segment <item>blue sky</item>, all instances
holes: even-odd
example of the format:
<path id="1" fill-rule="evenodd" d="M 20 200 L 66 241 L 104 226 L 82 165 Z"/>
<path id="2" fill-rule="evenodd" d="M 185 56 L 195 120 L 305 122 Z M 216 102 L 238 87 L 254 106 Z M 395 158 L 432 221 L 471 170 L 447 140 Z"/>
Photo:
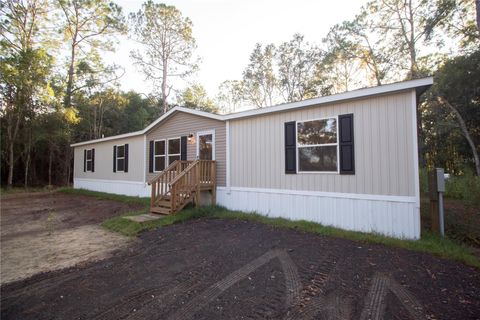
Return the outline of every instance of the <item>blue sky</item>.
<path id="1" fill-rule="evenodd" d="M 242 0 L 238 1 L 228 0 L 178 0 L 165 3 L 176 6 L 183 14 L 191 19 L 194 25 L 193 29 L 198 47 L 196 54 L 202 59 L 199 72 L 185 81 L 175 81 L 174 86 L 180 90 L 192 82 L 200 82 L 206 89 L 210 96 L 214 97 L 221 82 L 225 80 L 240 79 L 242 71 L 248 63 L 248 58 L 256 42 L 278 44 L 290 40 L 295 32 L 305 35 L 307 41 L 319 43 L 326 34 L 331 26 L 344 20 L 352 19 L 366 1 L 354 0 L 321 1 L 307 0 L 286 1 L 282 0 Z M 129 54 L 135 44 L 125 37 L 121 39 L 115 54 L 107 54 L 105 58 L 108 62 L 114 61 L 126 68 L 126 73 L 121 82 L 121 88 L 125 90 L 133 89 L 139 92 L 148 93 L 152 90 L 152 86 L 132 64 Z M 115 0 L 118 4 L 122 6 L 125 14 L 140 9 L 142 1 L 124 0 Z"/>

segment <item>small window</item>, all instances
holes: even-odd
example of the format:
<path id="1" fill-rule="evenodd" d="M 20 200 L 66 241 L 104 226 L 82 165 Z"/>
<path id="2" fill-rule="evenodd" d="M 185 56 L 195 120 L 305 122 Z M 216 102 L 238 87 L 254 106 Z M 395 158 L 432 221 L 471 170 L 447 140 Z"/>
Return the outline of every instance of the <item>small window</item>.
<path id="1" fill-rule="evenodd" d="M 117 152 L 116 156 L 117 166 L 116 170 L 119 171 L 124 171 L 125 167 L 125 145 L 119 145 L 121 146 L 117 146 Z"/>
<path id="2" fill-rule="evenodd" d="M 92 171 L 93 163 L 93 154 L 92 149 L 88 149 L 90 150 L 86 150 L 86 171 Z"/>
<path id="3" fill-rule="evenodd" d="M 166 153 L 165 140 L 159 140 L 154 142 L 154 170 L 155 172 L 162 171 L 165 169 L 165 163 Z"/>
<path id="4" fill-rule="evenodd" d="M 177 139 L 169 139 L 168 142 L 168 163 L 169 165 L 175 161 L 180 160 L 181 156 L 181 145 L 180 138 L 175 138 Z"/>
<path id="5" fill-rule="evenodd" d="M 297 125 L 297 142 L 298 172 L 338 172 L 338 166 L 337 155 L 338 151 L 337 130 L 337 121 L 335 117 L 326 119 L 298 122 Z"/>

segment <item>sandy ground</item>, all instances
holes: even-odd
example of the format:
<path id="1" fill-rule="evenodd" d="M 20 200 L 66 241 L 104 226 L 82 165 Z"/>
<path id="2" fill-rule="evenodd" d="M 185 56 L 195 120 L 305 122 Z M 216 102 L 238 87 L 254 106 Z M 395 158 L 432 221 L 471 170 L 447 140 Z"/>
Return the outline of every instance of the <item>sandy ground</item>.
<path id="1" fill-rule="evenodd" d="M 129 244 L 129 239 L 101 228 L 99 223 L 109 217 L 121 214 L 136 209 L 135 207 L 111 201 L 99 200 L 88 197 L 62 194 L 58 193 L 35 193 L 1 197 L 0 230 L 1 241 L 0 284 L 4 284 L 17 280 L 24 279 L 36 274 L 74 266 L 81 263 L 108 258 L 115 251 L 123 248 Z"/>

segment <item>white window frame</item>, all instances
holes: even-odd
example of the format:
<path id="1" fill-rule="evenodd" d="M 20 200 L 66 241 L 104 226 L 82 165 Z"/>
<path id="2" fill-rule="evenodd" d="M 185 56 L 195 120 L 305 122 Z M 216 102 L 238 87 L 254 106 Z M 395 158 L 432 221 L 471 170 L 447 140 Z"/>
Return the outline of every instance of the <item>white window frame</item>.
<path id="1" fill-rule="evenodd" d="M 153 161 L 153 166 L 154 172 L 161 172 L 164 170 L 156 170 L 156 164 L 155 166 L 156 161 L 155 161 L 157 157 L 164 157 L 165 159 L 165 167 L 164 169 L 168 167 L 167 156 L 167 151 L 168 153 L 167 147 L 167 143 L 166 139 L 157 139 L 159 140 L 154 140 Z M 161 141 L 165 142 L 165 147 L 164 154 L 162 155 L 156 155 L 156 142 L 161 142 Z"/>
<path id="2" fill-rule="evenodd" d="M 93 148 L 91 149 L 84 149 L 86 150 L 85 155 L 85 171 L 88 172 L 94 172 L 92 171 L 93 165 Z M 90 170 L 88 169 L 88 165 L 89 161 L 91 163 Z M 88 159 L 88 153 L 90 150 L 90 159 Z"/>
<path id="3" fill-rule="evenodd" d="M 339 174 L 340 170 L 339 161 L 340 161 L 339 154 L 339 128 L 338 115 L 332 116 L 320 118 L 300 120 L 296 120 L 295 131 L 295 136 L 296 150 L 295 148 L 296 156 L 296 165 L 297 173 L 306 174 Z M 337 146 L 337 171 L 300 171 L 299 166 L 300 168 L 299 159 L 299 154 L 298 149 L 304 147 L 317 147 L 321 146 Z M 302 123 L 306 122 L 322 120 L 327 120 L 329 119 L 336 119 L 336 143 L 317 144 L 313 145 L 299 145 L 298 140 L 298 123 Z"/>
<path id="4" fill-rule="evenodd" d="M 116 172 L 125 172 L 125 145 L 127 144 L 122 144 L 124 145 L 116 145 Z M 119 157 L 118 154 L 119 146 L 123 146 L 124 150 L 124 154 L 123 157 Z M 120 160 L 123 159 L 124 161 L 124 163 L 123 170 L 119 170 L 118 161 Z"/>
<path id="5" fill-rule="evenodd" d="M 212 160 L 216 160 L 215 157 L 216 154 L 215 131 L 214 129 L 210 130 L 202 131 L 197 132 L 197 137 L 196 135 L 197 140 L 196 145 L 196 158 L 199 159 L 200 153 L 200 136 L 204 135 L 208 135 L 211 134 L 212 136 Z"/>
<path id="6" fill-rule="evenodd" d="M 167 140 L 166 147 L 166 151 L 167 159 L 166 157 L 167 163 L 166 161 L 165 168 L 166 168 L 170 165 L 170 161 L 169 157 L 172 156 L 179 156 L 179 160 L 181 160 L 181 147 L 182 149 L 181 142 L 181 137 L 176 137 L 172 138 L 168 138 Z M 169 152 L 169 141 L 171 141 L 172 140 L 179 140 L 179 153 L 171 154 Z"/>

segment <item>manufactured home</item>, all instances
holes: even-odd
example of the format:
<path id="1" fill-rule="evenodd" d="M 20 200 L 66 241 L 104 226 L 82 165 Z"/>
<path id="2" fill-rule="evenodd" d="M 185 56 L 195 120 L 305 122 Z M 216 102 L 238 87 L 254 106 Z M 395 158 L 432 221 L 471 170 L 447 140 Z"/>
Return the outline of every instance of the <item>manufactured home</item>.
<path id="1" fill-rule="evenodd" d="M 400 238 L 418 239 L 420 235 L 420 203 L 417 134 L 417 98 L 434 82 L 432 78 L 419 79 L 357 90 L 308 100 L 224 115 L 218 115 L 180 107 L 173 108 L 143 130 L 74 144 L 74 187 L 119 194 L 151 197 L 151 212 L 167 214 L 175 213 L 189 203 L 214 203 L 232 209 L 295 220 L 307 220 L 344 229 L 377 233 Z"/>

